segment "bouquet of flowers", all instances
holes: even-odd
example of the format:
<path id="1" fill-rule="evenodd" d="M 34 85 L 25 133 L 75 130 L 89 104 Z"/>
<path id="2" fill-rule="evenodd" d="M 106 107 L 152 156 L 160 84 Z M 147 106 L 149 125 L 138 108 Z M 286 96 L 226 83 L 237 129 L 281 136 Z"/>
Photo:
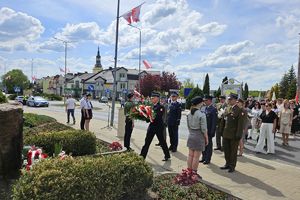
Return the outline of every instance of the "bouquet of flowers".
<path id="1" fill-rule="evenodd" d="M 118 142 L 112 142 L 109 146 L 109 148 L 113 151 L 119 151 L 123 149 L 122 145 Z"/>
<path id="2" fill-rule="evenodd" d="M 182 169 L 182 173 L 177 175 L 174 179 L 174 183 L 184 186 L 189 186 L 199 182 L 200 179 L 202 179 L 201 176 L 196 173 L 194 173 L 191 169 L 187 168 L 189 169 Z"/>
<path id="3" fill-rule="evenodd" d="M 155 118 L 155 114 L 151 106 L 149 105 L 139 104 L 141 105 L 138 105 L 131 110 L 129 115 L 131 119 L 135 119 L 144 121 L 148 121 L 153 122 Z"/>
<path id="4" fill-rule="evenodd" d="M 28 150 L 27 155 L 27 160 L 24 161 L 24 163 L 26 166 L 26 170 L 29 171 L 32 167 L 33 164 L 39 161 L 48 157 L 48 155 L 44 153 L 42 153 L 42 149 L 40 148 L 38 148 L 34 146 L 33 146 Z"/>

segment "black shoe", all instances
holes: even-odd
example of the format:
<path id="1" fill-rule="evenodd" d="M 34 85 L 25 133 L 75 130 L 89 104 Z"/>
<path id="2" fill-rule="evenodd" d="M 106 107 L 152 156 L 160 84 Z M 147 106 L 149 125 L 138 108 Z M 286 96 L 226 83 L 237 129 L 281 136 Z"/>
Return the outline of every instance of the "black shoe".
<path id="1" fill-rule="evenodd" d="M 225 165 L 224 166 L 219 168 L 222 170 L 230 169 L 230 167 Z"/>
<path id="2" fill-rule="evenodd" d="M 221 152 L 221 148 L 217 148 L 219 147 L 213 149 L 216 150 L 220 150 Z"/>
<path id="3" fill-rule="evenodd" d="M 128 149 L 125 151 L 133 151 L 133 149 L 129 147 L 125 147 Z"/>
<path id="4" fill-rule="evenodd" d="M 206 165 L 210 164 L 210 161 L 204 161 L 203 164 Z"/>
<path id="5" fill-rule="evenodd" d="M 73 123 L 75 126 L 76 121 L 74 121 Z"/>
<path id="6" fill-rule="evenodd" d="M 69 122 L 65 122 L 68 124 L 69 124 Z"/>
<path id="7" fill-rule="evenodd" d="M 203 159 L 198 162 L 202 163 L 206 160 Z"/>
<path id="8" fill-rule="evenodd" d="M 228 172 L 231 173 L 233 173 L 235 170 L 236 169 L 230 168 L 229 168 Z"/>
<path id="9" fill-rule="evenodd" d="M 177 149 L 173 149 L 170 151 L 174 152 L 177 152 Z"/>
<path id="10" fill-rule="evenodd" d="M 170 151 L 174 149 L 173 148 L 171 145 L 169 148 Z"/>
<path id="11" fill-rule="evenodd" d="M 170 158 L 171 157 L 166 157 L 161 161 L 168 161 Z"/>
<path id="12" fill-rule="evenodd" d="M 156 146 L 161 146 L 161 144 L 159 143 L 157 144 L 154 145 Z"/>

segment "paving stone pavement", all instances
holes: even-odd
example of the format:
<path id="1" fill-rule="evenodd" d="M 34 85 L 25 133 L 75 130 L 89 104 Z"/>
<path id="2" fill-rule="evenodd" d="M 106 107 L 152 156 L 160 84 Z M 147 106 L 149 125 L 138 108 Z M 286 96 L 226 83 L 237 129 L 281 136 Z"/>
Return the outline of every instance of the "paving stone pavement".
<path id="1" fill-rule="evenodd" d="M 260 158 L 247 154 L 242 157 L 239 157 L 235 173 L 229 173 L 218 168 L 224 165 L 224 156 L 222 152 L 215 150 L 210 165 L 204 165 L 200 164 L 198 170 L 203 179 L 229 193 L 242 199 L 256 200 L 273 199 L 281 199 L 300 200 L 300 167 L 277 162 Z M 182 168 L 186 168 L 186 163 L 188 151 L 185 140 L 180 139 L 177 153 L 171 153 L 171 160 L 167 162 L 162 162 L 163 154 L 161 147 L 154 146 L 158 142 L 157 138 L 154 138 L 149 150 L 146 160 L 153 168 L 155 173 L 174 172 L 180 172 Z M 108 142 L 117 141 L 123 144 L 122 138 L 118 138 L 116 128 L 109 129 L 104 127 L 107 125 L 107 121 L 92 119 L 90 124 L 91 130 L 95 133 L 97 137 Z M 143 146 L 146 132 L 145 130 L 134 129 L 132 136 L 131 145 L 135 152 L 140 153 L 141 147 Z M 51 116 L 57 119 L 58 122 L 65 123 L 66 121 L 66 116 L 59 113 L 51 112 L 46 110 L 24 107 L 25 112 L 29 112 Z M 73 128 L 79 128 L 79 122 L 80 116 L 76 116 L 77 120 L 77 124 Z"/>

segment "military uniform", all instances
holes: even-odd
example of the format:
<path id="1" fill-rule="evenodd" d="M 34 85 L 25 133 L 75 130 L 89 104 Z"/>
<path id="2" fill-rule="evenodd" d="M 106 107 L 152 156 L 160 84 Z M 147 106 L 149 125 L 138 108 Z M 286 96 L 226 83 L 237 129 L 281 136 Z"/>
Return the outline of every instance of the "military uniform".
<path id="1" fill-rule="evenodd" d="M 155 118 L 152 123 L 151 121 L 148 127 L 144 146 L 142 147 L 141 154 L 139 154 L 145 158 L 146 158 L 148 151 L 154 136 L 156 135 L 163 150 L 164 154 L 164 161 L 166 161 L 170 158 L 170 154 L 165 140 L 164 141 L 163 132 L 164 124 L 163 120 L 164 108 L 159 102 L 152 107 L 156 115 L 155 114 Z M 153 96 L 156 95 L 159 97 L 159 94 L 155 93 L 151 95 Z"/>
<path id="2" fill-rule="evenodd" d="M 237 105 L 232 105 L 234 106 L 229 107 L 229 112 L 225 115 L 226 119 L 227 117 L 223 134 L 223 141 L 225 158 L 226 162 L 225 166 L 220 169 L 229 169 L 229 172 L 233 172 L 235 170 L 237 159 L 237 154 L 239 142 L 242 137 L 243 131 L 244 119 L 243 114 L 244 116 L 243 110 L 238 107 Z"/>
<path id="3" fill-rule="evenodd" d="M 181 105 L 180 103 L 176 101 L 177 102 L 171 102 L 168 108 L 168 129 L 170 140 L 170 145 L 169 150 L 171 150 L 174 152 L 178 151 L 177 150 L 178 142 L 178 128 L 180 124 L 181 116 Z"/>
<path id="4" fill-rule="evenodd" d="M 225 116 L 224 118 L 225 111 L 222 115 L 220 112 L 221 112 L 221 109 L 226 110 L 227 106 L 227 104 L 225 103 L 219 103 L 217 104 L 218 118 L 217 122 L 216 139 L 216 144 L 217 148 L 215 149 L 221 150 L 222 148 L 222 141 L 223 133 L 225 125 Z"/>
<path id="5" fill-rule="evenodd" d="M 202 160 L 204 164 L 209 164 L 211 160 L 212 155 L 213 145 L 212 139 L 215 135 L 217 122 L 217 109 L 211 104 L 207 106 L 206 107 L 205 111 L 206 117 L 207 125 L 208 143 L 205 148 L 205 150 L 203 153 Z M 208 100 L 208 99 L 212 100 L 212 97 L 210 96 L 206 97 L 205 96 L 204 100 Z"/>
<path id="6" fill-rule="evenodd" d="M 133 95 L 131 94 L 128 95 L 129 100 L 125 103 L 124 108 L 124 113 L 126 118 L 125 121 L 125 130 L 124 143 L 124 147 L 126 147 L 128 151 L 129 150 L 131 149 L 130 146 L 130 142 L 131 136 L 133 129 L 133 121 L 130 117 L 129 115 L 131 110 L 135 105 L 134 104 L 130 99 Z"/>

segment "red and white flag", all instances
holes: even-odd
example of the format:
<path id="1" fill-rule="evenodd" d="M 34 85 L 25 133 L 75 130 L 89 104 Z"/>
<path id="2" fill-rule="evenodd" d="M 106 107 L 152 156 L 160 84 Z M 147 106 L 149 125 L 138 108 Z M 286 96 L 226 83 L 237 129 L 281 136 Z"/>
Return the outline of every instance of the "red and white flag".
<path id="1" fill-rule="evenodd" d="M 141 7 L 144 3 L 143 3 L 138 6 L 129 11 L 119 17 L 123 17 L 130 25 L 133 22 L 138 22 L 141 20 L 139 19 Z"/>
<path id="2" fill-rule="evenodd" d="M 143 63 L 146 68 L 147 69 L 148 69 L 152 68 L 151 64 L 146 60 L 143 60 Z"/>
<path id="3" fill-rule="evenodd" d="M 36 79 L 36 76 L 32 76 L 32 81 L 36 81 L 37 77 Z"/>
<path id="4" fill-rule="evenodd" d="M 136 89 L 135 87 L 134 91 L 134 95 L 135 95 L 139 97 L 142 95 L 136 90 Z"/>

